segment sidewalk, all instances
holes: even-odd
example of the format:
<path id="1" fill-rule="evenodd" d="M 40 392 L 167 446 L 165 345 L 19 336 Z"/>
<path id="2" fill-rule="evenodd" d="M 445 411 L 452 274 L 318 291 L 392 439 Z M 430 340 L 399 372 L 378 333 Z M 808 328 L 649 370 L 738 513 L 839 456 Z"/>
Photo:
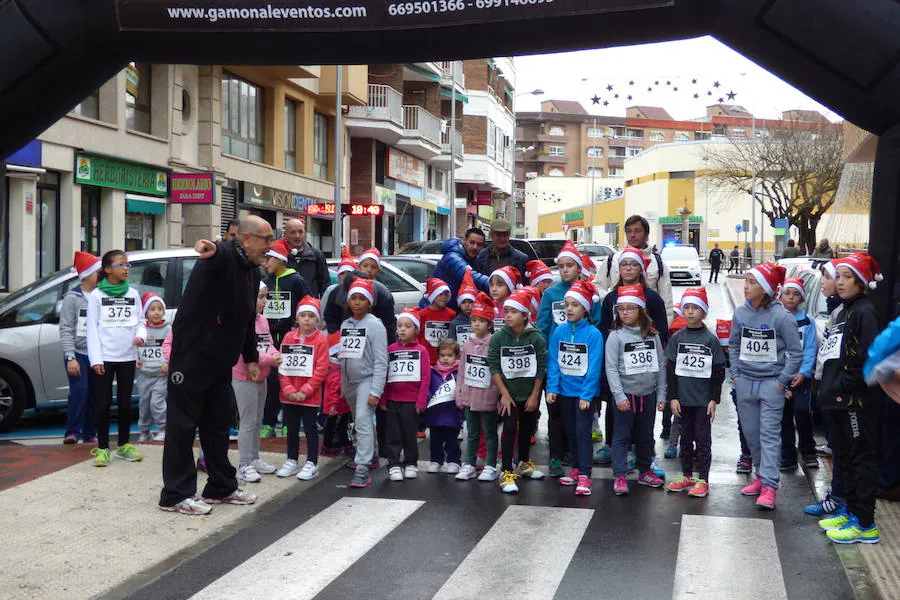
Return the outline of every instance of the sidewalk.
<path id="1" fill-rule="evenodd" d="M 859 599 L 878 598 L 889 599 L 900 598 L 900 503 L 884 501 L 879 499 L 876 503 L 876 520 L 879 526 L 881 542 L 875 545 L 838 546 L 837 550 Z M 806 470 L 807 477 L 814 492 L 819 500 L 830 490 L 831 460 L 819 460 L 825 468 Z M 743 288 L 743 275 L 739 278 L 726 277 L 726 283 L 734 306 L 744 303 Z M 815 526 L 814 518 L 810 517 L 811 526 Z"/>

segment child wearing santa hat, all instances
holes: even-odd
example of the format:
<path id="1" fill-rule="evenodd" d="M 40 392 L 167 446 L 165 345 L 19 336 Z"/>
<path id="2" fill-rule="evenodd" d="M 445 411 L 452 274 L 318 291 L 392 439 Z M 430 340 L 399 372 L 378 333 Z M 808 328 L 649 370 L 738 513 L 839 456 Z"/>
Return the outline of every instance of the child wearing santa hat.
<path id="1" fill-rule="evenodd" d="M 372 280 L 376 279 L 381 269 L 381 264 L 382 256 L 380 251 L 376 248 L 372 247 L 361 254 L 358 262 L 359 270 Z"/>
<path id="2" fill-rule="evenodd" d="M 704 320 L 709 310 L 706 288 L 688 288 L 682 297 L 681 307 L 687 326 L 674 334 L 666 349 L 667 393 L 672 413 L 680 423 L 681 458 L 683 474 L 667 485 L 667 492 L 681 492 L 687 490 L 690 496 L 700 498 L 708 496 L 709 486 L 709 473 L 711 466 L 712 425 L 720 398 L 725 375 L 725 356 L 718 338 L 704 326 Z M 698 471 L 698 478 L 693 478 L 695 463 Z"/>
<path id="3" fill-rule="evenodd" d="M 780 478 L 781 426 L 786 390 L 798 372 L 802 359 L 802 346 L 794 318 L 775 298 L 785 276 L 785 268 L 766 262 L 747 271 L 744 286 L 746 303 L 736 308 L 733 315 L 729 349 L 732 375 L 736 392 L 739 419 L 750 449 L 756 472 L 756 478 L 741 490 L 744 495 L 757 497 L 756 504 L 761 508 L 774 510 Z"/>
<path id="4" fill-rule="evenodd" d="M 458 291 L 457 300 L 457 305 L 460 311 L 453 320 L 450 327 L 449 337 L 457 341 L 461 347 L 473 335 L 471 325 L 470 314 L 476 298 L 479 293 L 475 285 L 471 269 L 467 269 L 463 276 L 462 282 Z"/>
<path id="5" fill-rule="evenodd" d="M 101 265 L 101 259 L 86 252 L 75 252 L 74 267 L 80 281 L 80 286 L 70 290 L 64 295 L 59 315 L 59 334 L 69 385 L 69 392 L 67 408 L 67 427 L 64 439 L 64 444 L 73 444 L 83 439 L 84 443 L 96 443 L 93 408 L 93 391 L 91 383 L 87 344 L 87 311 L 88 297 L 96 287 Z"/>
<path id="6" fill-rule="evenodd" d="M 519 288 L 521 275 L 517 268 L 510 266 L 506 266 L 497 269 L 490 274 L 489 281 L 489 294 L 495 306 L 494 328 L 495 332 L 499 331 L 505 324 L 505 320 L 503 312 L 503 307 L 506 300 L 515 290 Z"/>
<path id="7" fill-rule="evenodd" d="M 146 337 L 143 345 L 138 348 L 137 375 L 137 385 L 140 398 L 139 405 L 138 442 L 164 441 L 165 437 L 168 363 L 163 356 L 162 345 L 171 330 L 171 324 L 165 320 L 165 303 L 161 297 L 151 292 L 147 292 L 142 297 L 143 314 L 145 318 Z M 155 434 L 151 434 L 151 428 L 155 424 L 158 430 Z"/>
<path id="8" fill-rule="evenodd" d="M 837 292 L 842 302 L 842 309 L 835 319 L 823 344 L 825 351 L 823 374 L 818 401 L 823 411 L 828 413 L 833 429 L 833 450 L 836 458 L 842 461 L 842 474 L 846 505 L 832 517 L 819 521 L 819 525 L 835 543 L 876 543 L 880 540 L 878 527 L 874 520 L 878 468 L 877 445 L 884 401 L 881 389 L 867 386 L 863 369 L 869 348 L 879 333 L 880 327 L 875 308 L 868 295 L 883 278 L 875 260 L 867 254 L 857 253 L 835 262 Z"/>
<path id="9" fill-rule="evenodd" d="M 419 335 L 419 341 L 427 350 L 431 366 L 437 362 L 437 349 L 442 339 L 450 336 L 451 324 L 457 313 L 447 307 L 451 295 L 449 286 L 443 280 L 429 277 L 426 281 L 425 299 L 429 302 L 429 306 L 418 311 L 418 315 L 421 321 L 421 329 Z"/>
<path id="10" fill-rule="evenodd" d="M 550 269 L 542 260 L 531 260 L 526 263 L 526 271 L 525 275 L 528 280 L 530 285 L 537 288 L 543 294 L 553 283 L 554 279 Z"/>

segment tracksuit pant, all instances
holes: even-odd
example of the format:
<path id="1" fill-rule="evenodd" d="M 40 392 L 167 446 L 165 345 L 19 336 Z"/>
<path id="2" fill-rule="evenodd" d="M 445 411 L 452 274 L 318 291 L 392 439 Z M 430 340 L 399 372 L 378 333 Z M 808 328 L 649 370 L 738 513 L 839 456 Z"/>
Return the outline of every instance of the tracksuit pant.
<path id="1" fill-rule="evenodd" d="M 152 425 L 156 424 L 160 431 L 165 431 L 166 426 L 167 380 L 166 375 L 162 374 L 154 376 L 144 374 L 139 371 L 137 379 L 138 392 L 140 396 L 139 407 L 139 422 L 138 427 L 141 432 L 149 432 Z"/>
<path id="2" fill-rule="evenodd" d="M 356 449 L 355 460 L 357 473 L 367 474 L 375 456 L 376 433 L 375 428 L 375 407 L 368 404 L 368 400 L 372 386 L 372 380 L 370 378 L 359 382 L 353 383 L 342 381 L 342 394 L 349 404 L 353 417 L 356 434 Z"/>
<path id="3" fill-rule="evenodd" d="M 279 375 L 277 369 L 272 369 L 266 381 L 267 387 L 267 394 L 263 413 L 261 415 L 261 421 L 262 425 L 268 425 L 274 428 L 277 427 L 278 417 L 279 411 L 283 408 L 280 399 L 280 384 Z"/>
<path id="4" fill-rule="evenodd" d="M 615 477 L 627 475 L 627 456 L 629 448 L 634 444 L 636 464 L 640 473 L 644 473 L 650 469 L 652 459 L 653 443 L 653 430 L 655 421 L 656 405 L 655 397 L 638 396 L 628 395 L 631 406 L 630 410 L 622 411 L 613 403 L 609 405 L 615 412 L 614 417 L 615 421 L 614 436 L 611 450 L 613 471 Z"/>
<path id="5" fill-rule="evenodd" d="M 876 486 L 877 488 L 878 462 L 876 451 L 880 418 L 884 407 L 878 406 L 863 410 L 828 410 L 834 426 L 834 453 L 843 463 L 843 478 L 844 496 L 849 511 L 857 516 L 862 527 L 870 527 L 874 521 Z"/>
<path id="6" fill-rule="evenodd" d="M 507 471 L 513 471 L 513 461 L 514 449 L 518 441 L 518 460 L 526 463 L 530 458 L 530 438 L 533 427 L 538 415 L 537 411 L 525 412 L 525 402 L 514 401 L 509 414 L 502 416 L 503 428 L 501 440 L 502 458 L 502 470 Z"/>
<path id="7" fill-rule="evenodd" d="M 739 412 L 738 414 L 738 429 L 741 452 L 741 456 L 750 456 L 750 449 L 743 432 Z M 736 391 L 735 387 L 733 385 L 730 392 L 735 408 L 736 412 L 738 411 L 738 407 Z"/>
<path id="8" fill-rule="evenodd" d="M 757 476 L 762 477 L 763 485 L 778 490 L 780 480 L 781 427 L 784 405 L 784 391 L 779 388 L 775 379 L 763 380 L 753 380 L 741 375 L 735 383 L 738 407 L 738 414 L 744 434 L 750 449 Z"/>
<path id="9" fill-rule="evenodd" d="M 95 398 L 95 391 L 93 385 L 94 380 L 87 355 L 75 353 L 75 358 L 79 364 L 80 376 L 76 377 L 67 374 L 69 385 L 69 392 L 67 408 L 67 427 L 65 435 L 80 438 L 85 441 L 94 438 L 96 434 L 94 410 Z"/>
<path id="10" fill-rule="evenodd" d="M 693 476 L 695 460 L 697 465 L 699 478 L 708 482 L 711 465 L 711 446 L 712 442 L 711 431 L 712 427 L 707 411 L 707 407 L 689 407 L 681 406 L 680 456 L 684 475 L 689 478 Z"/>
<path id="11" fill-rule="evenodd" d="M 95 393 L 97 424 L 98 447 L 102 449 L 109 449 L 109 428 L 110 412 L 113 394 L 113 378 L 117 384 L 118 424 L 118 446 L 129 444 L 132 406 L 132 396 L 136 365 L 135 360 L 126 362 L 104 362 L 105 375 L 97 375 L 92 369 L 90 373 Z"/>
<path id="12" fill-rule="evenodd" d="M 307 445 L 307 460 L 315 464 L 318 462 L 319 447 L 318 424 L 317 420 L 319 409 L 314 406 L 304 406 L 287 403 L 282 403 L 283 419 L 288 431 L 287 436 L 287 459 L 298 461 L 299 455 L 299 428 L 302 419 Z"/>
<path id="13" fill-rule="evenodd" d="M 440 426 L 429 426 L 430 448 L 430 460 L 441 464 L 448 463 L 461 464 L 461 446 L 458 438 L 460 430 L 458 427 Z"/>
<path id="14" fill-rule="evenodd" d="M 796 461 L 798 447 L 801 456 L 815 455 L 815 441 L 813 434 L 812 412 L 810 404 L 811 394 L 811 386 L 807 382 L 798 388 L 793 390 L 793 398 L 786 399 L 783 414 L 781 436 L 782 434 L 782 461 Z"/>
<path id="15" fill-rule="evenodd" d="M 246 466 L 259 459 L 260 441 L 260 432 L 264 408 L 267 402 L 267 382 L 263 381 L 259 383 L 234 379 L 231 382 L 239 416 L 238 445 L 240 457 L 239 462 L 240 466 Z"/>
<path id="16" fill-rule="evenodd" d="M 497 425 L 499 416 L 496 410 L 492 411 L 474 411 L 467 407 L 465 413 L 467 437 L 466 442 L 466 460 L 469 465 L 476 467 L 478 449 L 481 436 L 483 435 L 486 451 L 486 458 L 485 465 L 495 467 L 497 462 L 498 446 Z"/>
<path id="17" fill-rule="evenodd" d="M 551 459 L 561 460 L 566 451 L 572 452 L 574 449 L 568 442 L 564 426 L 564 419 L 559 401 L 547 405 L 548 417 L 549 453 Z M 537 425 L 539 417 L 535 421 L 535 429 Z"/>
<path id="18" fill-rule="evenodd" d="M 721 263 L 717 262 L 710 263 L 710 270 L 711 268 L 709 282 L 717 282 L 721 266 Z"/>
<path id="19" fill-rule="evenodd" d="M 419 415 L 416 411 L 416 402 L 408 402 L 388 401 L 387 405 L 386 426 L 386 437 L 387 443 L 386 452 L 389 467 L 402 466 L 416 466 L 418 461 L 418 442 L 417 435 L 419 424 Z M 401 461 L 401 451 L 403 456 Z"/>
<path id="20" fill-rule="evenodd" d="M 579 406 L 580 399 L 573 397 L 558 395 L 557 400 L 552 406 L 558 405 L 562 414 L 563 423 L 570 451 L 574 450 L 573 463 L 582 475 L 591 476 L 593 452 L 593 444 L 591 435 L 594 418 L 593 403 L 584 411 Z"/>

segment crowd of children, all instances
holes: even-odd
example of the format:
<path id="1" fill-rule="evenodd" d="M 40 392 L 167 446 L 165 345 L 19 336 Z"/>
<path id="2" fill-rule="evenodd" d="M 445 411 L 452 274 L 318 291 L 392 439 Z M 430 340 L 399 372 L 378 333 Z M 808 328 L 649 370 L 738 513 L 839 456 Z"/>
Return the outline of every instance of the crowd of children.
<path id="1" fill-rule="evenodd" d="M 321 302 L 307 295 L 284 266 L 283 248 L 275 247 L 257 301 L 256 337 L 262 378 L 251 382 L 241 360 L 234 366 L 232 383 L 238 416 L 239 480 L 253 483 L 266 474 L 309 480 L 318 475 L 319 427 L 324 431 L 321 455 L 354 454 L 352 487 L 368 487 L 384 456 L 390 482 L 418 477 L 418 438 L 427 427 L 430 439 L 429 473 L 447 473 L 459 480 L 497 481 L 503 493 L 518 493 L 521 479 L 539 480 L 545 477 L 529 457 L 543 396 L 549 413 L 550 475 L 582 496 L 591 494 L 592 464 L 612 464 L 614 494 L 628 494 L 627 474 L 636 465 L 638 484 L 701 498 L 709 495 L 713 424 L 727 372 L 737 410 L 742 453 L 737 470 L 754 474 L 742 491 L 764 509 L 775 509 L 781 471 L 800 461 L 810 469 L 818 465 L 812 427 L 814 387 L 835 457 L 831 494 L 806 510 L 833 541 L 875 543 L 880 539 L 874 520 L 875 446 L 882 398 L 862 376 L 867 350 L 880 330 L 868 294 L 881 277 L 876 262 L 865 253 L 834 260 L 820 268 L 830 315 L 823 337 L 801 306 L 807 299 L 803 280 L 785 277 L 785 268 L 767 262 L 748 270 L 744 284 L 745 303 L 712 331 L 705 325 L 710 305 L 704 288 L 686 289 L 670 324 L 661 297 L 645 285 L 647 259 L 630 247 L 617 255 L 619 280 L 601 303 L 593 286 L 592 262 L 568 241 L 557 258 L 560 282 L 541 261 L 529 261 L 524 274 L 509 265 L 490 273 L 487 292 L 480 292 L 467 272 L 457 293 L 459 313 L 447 307 L 452 292 L 446 282 L 432 277 L 426 283 L 427 307 L 396 314 L 396 342 L 372 311 L 376 291 L 372 280 L 357 276 L 348 287 L 345 318 L 336 334 L 325 335 Z M 127 254 L 114 249 L 100 259 L 80 252 L 74 261 L 81 285 L 64 296 L 59 328 L 70 385 L 70 411 L 65 443 L 95 443 L 95 465 L 108 466 L 113 458 L 141 461 L 141 453 L 129 442 L 130 402 L 119 405 L 119 439 L 114 455 L 109 449 L 109 416 L 114 378 L 121 398 L 130 398 L 135 374 L 140 395 L 139 438 L 141 442 L 165 439 L 167 358 L 171 337 L 164 299 L 150 292 L 141 297 L 129 284 Z M 273 390 L 286 427 L 286 461 L 278 469 L 259 458 L 260 438 L 269 435 L 263 418 Z M 674 416 L 665 458 L 680 457 L 681 473 L 667 484 L 653 461 L 655 413 L 666 409 Z M 606 399 L 606 446 L 594 454 L 595 429 Z M 337 270 L 340 282 L 359 267 L 345 254 Z M 301 464 L 299 428 L 303 424 L 308 455 Z M 369 261 L 381 260 L 375 249 L 363 255 Z M 352 417 L 355 451 L 348 432 Z"/>

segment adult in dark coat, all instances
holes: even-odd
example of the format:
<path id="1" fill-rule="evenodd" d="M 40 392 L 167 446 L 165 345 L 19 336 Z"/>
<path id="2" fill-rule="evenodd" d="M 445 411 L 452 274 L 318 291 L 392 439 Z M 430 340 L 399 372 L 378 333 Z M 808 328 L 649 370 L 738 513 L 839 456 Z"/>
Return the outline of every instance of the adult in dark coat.
<path id="1" fill-rule="evenodd" d="M 721 266 L 725 258 L 724 252 L 719 248 L 719 244 L 715 243 L 714 249 L 709 253 L 709 261 L 711 269 L 709 282 L 717 282 L 718 277 Z"/>
<path id="2" fill-rule="evenodd" d="M 517 250 L 510 245 L 511 223 L 504 219 L 498 219 L 492 222 L 491 231 L 491 237 L 492 243 L 490 247 L 486 248 L 479 253 L 475 265 L 475 270 L 489 277 L 494 270 L 506 266 L 512 266 L 519 270 L 524 284 L 526 278 L 525 273 L 528 256 L 522 252 Z"/>
<path id="3" fill-rule="evenodd" d="M 311 295 L 320 298 L 331 282 L 330 276 L 327 266 L 325 257 L 322 251 L 312 246 L 306 239 L 306 225 L 302 219 L 290 219 L 285 223 L 284 238 L 287 242 L 290 250 L 286 267 L 295 269 L 304 279 Z"/>

